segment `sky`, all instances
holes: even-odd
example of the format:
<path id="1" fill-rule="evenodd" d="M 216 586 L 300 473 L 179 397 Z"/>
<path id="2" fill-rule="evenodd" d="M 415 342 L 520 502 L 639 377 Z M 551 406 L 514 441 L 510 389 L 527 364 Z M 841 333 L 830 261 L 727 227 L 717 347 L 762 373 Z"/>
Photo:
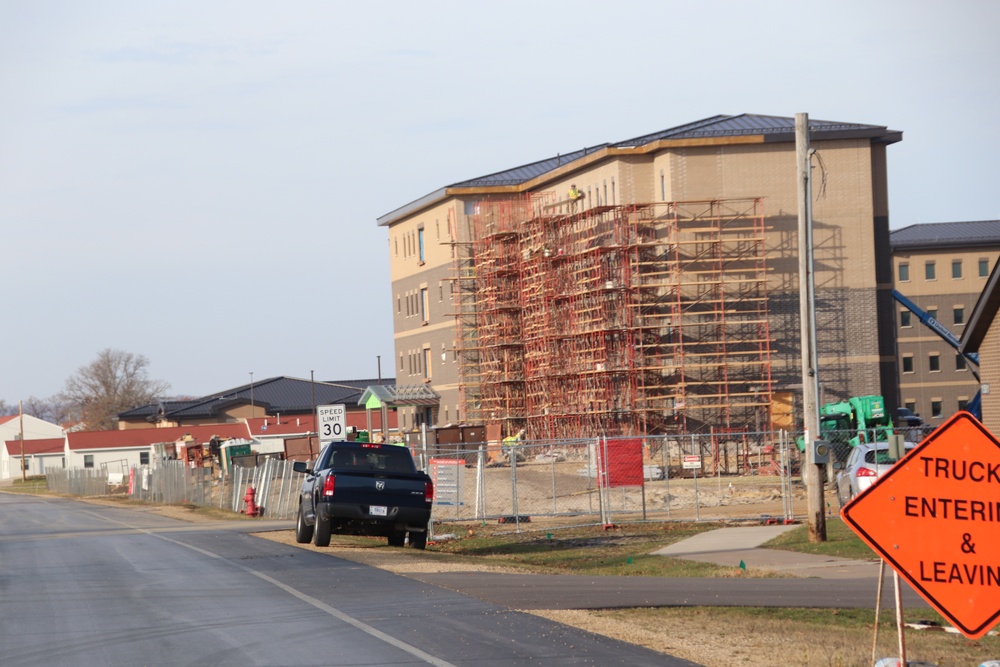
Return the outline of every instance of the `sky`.
<path id="1" fill-rule="evenodd" d="M 748 113 L 883 125 L 904 134 L 888 151 L 890 220 L 894 229 L 918 223 L 1000 219 L 995 192 L 1000 151 L 999 4 L 990 0 L 949 2 L 869 1 L 561 2 L 340 2 L 0 0 L 0 275 L 4 288 L 0 401 L 47 398 L 63 390 L 66 380 L 108 347 L 148 357 L 150 378 L 169 382 L 171 395 L 202 395 L 279 375 L 324 380 L 372 378 L 394 374 L 388 235 L 375 219 L 446 185 L 605 142 L 619 141 L 720 114 Z"/>

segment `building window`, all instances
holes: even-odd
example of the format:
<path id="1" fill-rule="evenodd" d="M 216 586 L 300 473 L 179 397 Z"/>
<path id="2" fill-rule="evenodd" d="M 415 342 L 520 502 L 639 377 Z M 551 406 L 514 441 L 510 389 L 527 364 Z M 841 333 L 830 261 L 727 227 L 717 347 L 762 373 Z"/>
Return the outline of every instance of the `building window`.
<path id="1" fill-rule="evenodd" d="M 426 382 L 431 380 L 431 350 L 428 348 L 423 348 L 423 378 Z"/>
<path id="2" fill-rule="evenodd" d="M 965 321 L 964 318 L 964 307 L 956 306 L 953 310 L 953 319 L 955 325 L 963 325 Z"/>
<path id="3" fill-rule="evenodd" d="M 400 372 L 404 371 L 405 369 L 404 355 L 400 352 Z"/>
<path id="4" fill-rule="evenodd" d="M 938 353 L 931 353 L 929 356 L 929 372 L 940 372 L 940 358 Z"/>
<path id="5" fill-rule="evenodd" d="M 941 417 L 942 411 L 942 403 L 941 399 L 931 400 L 931 416 L 935 418 Z"/>
<path id="6" fill-rule="evenodd" d="M 21 459 L 21 470 L 25 472 L 31 471 L 30 470 L 30 459 Z"/>
<path id="7" fill-rule="evenodd" d="M 616 196 L 616 189 L 615 180 L 613 177 L 611 180 L 611 205 L 617 205 Z"/>
<path id="8" fill-rule="evenodd" d="M 962 354 L 958 353 L 955 358 L 955 371 L 963 371 L 967 370 L 966 359 Z"/>
<path id="9" fill-rule="evenodd" d="M 665 186 L 665 178 L 663 170 L 660 170 L 660 175 L 661 201 L 666 201 Z"/>
<path id="10" fill-rule="evenodd" d="M 900 263 L 898 267 L 898 274 L 900 282 L 907 282 L 910 280 L 909 273 L 909 267 L 908 263 Z"/>
<path id="11" fill-rule="evenodd" d="M 429 319 L 429 297 L 427 288 L 420 288 L 420 312 L 423 323 L 428 323 Z"/>
<path id="12" fill-rule="evenodd" d="M 952 261 L 952 279 L 960 279 L 963 277 L 962 260 L 958 259 Z"/>
<path id="13" fill-rule="evenodd" d="M 979 259 L 978 263 L 978 267 L 979 277 L 988 277 L 989 273 L 989 259 Z"/>
<path id="14" fill-rule="evenodd" d="M 149 465 L 150 456 L 148 452 L 139 452 L 139 459 L 140 465 Z"/>
<path id="15" fill-rule="evenodd" d="M 916 401 L 912 400 L 909 400 L 905 401 L 904 406 L 912 412 L 916 414 Z"/>
<path id="16" fill-rule="evenodd" d="M 901 310 L 900 313 L 900 326 L 903 328 L 908 328 L 912 326 L 911 317 L 911 311 L 907 310 Z"/>
<path id="17" fill-rule="evenodd" d="M 425 262 L 425 256 L 424 233 L 424 228 L 420 227 L 418 230 L 418 243 L 419 261 L 421 264 Z"/>
<path id="18" fill-rule="evenodd" d="M 913 358 L 911 355 L 907 355 L 902 357 L 902 365 L 904 373 L 914 373 Z"/>
<path id="19" fill-rule="evenodd" d="M 94 468 L 94 455 L 84 455 L 84 468 Z"/>
<path id="20" fill-rule="evenodd" d="M 934 261 L 927 261 L 925 264 L 925 280 L 936 280 L 936 266 Z"/>
<path id="21" fill-rule="evenodd" d="M 938 310 L 936 306 L 932 307 L 927 308 L 926 312 L 928 316 L 936 320 L 937 320 L 937 316 Z"/>
<path id="22" fill-rule="evenodd" d="M 958 405 L 958 410 L 962 411 L 967 410 L 968 406 L 968 399 L 965 397 L 959 397 L 957 405 Z"/>

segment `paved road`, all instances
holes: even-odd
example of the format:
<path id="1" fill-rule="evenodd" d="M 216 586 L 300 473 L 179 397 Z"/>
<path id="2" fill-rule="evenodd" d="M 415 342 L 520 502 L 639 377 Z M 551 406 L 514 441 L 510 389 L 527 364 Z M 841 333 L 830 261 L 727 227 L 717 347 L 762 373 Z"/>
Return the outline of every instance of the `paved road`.
<path id="1" fill-rule="evenodd" d="M 693 578 L 556 576 L 458 573 L 410 574 L 413 578 L 515 609 L 590 609 L 667 606 L 735 606 L 825 608 L 873 608 L 879 588 L 879 567 L 877 563 L 757 548 L 762 544 L 795 526 L 725 527 L 700 534 L 657 551 L 660 555 L 736 567 L 742 562 L 753 569 L 774 571 L 793 578 Z M 903 590 L 903 607 L 919 609 L 929 606 L 907 583 Z M 887 572 L 883 585 L 883 595 L 891 595 L 891 581 Z"/>
<path id="2" fill-rule="evenodd" d="M 722 578 L 716 579 L 637 577 L 596 577 L 565 575 L 548 576 L 469 573 L 408 574 L 426 583 L 451 589 L 487 601 L 515 609 L 595 609 L 668 606 L 711 606 L 829 608 L 874 608 L 877 592 L 877 579 L 831 580 L 812 578 Z M 908 587 L 903 593 L 904 608 L 928 608 L 927 603 Z M 891 605 L 892 584 L 888 577 L 883 589 L 883 605 Z"/>
<path id="3" fill-rule="evenodd" d="M 629 665 L 688 666 L 692 663 L 600 637 L 410 578 L 250 536 L 232 528 L 240 524 L 194 525 L 129 509 L 89 505 L 75 501 L 0 493 L 0 666 L 65 665 L 104 667 L 111 665 L 472 665 Z"/>

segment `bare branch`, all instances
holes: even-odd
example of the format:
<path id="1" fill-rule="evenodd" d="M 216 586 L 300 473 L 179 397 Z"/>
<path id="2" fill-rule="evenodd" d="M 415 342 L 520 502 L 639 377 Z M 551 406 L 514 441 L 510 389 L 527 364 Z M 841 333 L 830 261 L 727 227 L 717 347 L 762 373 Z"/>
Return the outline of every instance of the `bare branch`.
<path id="1" fill-rule="evenodd" d="M 151 403 L 163 396 L 169 387 L 169 383 L 149 379 L 147 375 L 149 361 L 145 356 L 108 348 L 100 352 L 95 360 L 88 365 L 82 367 L 66 381 L 65 389 L 60 396 L 79 416 L 91 430 L 106 430 L 116 428 L 115 418 L 120 412 Z"/>

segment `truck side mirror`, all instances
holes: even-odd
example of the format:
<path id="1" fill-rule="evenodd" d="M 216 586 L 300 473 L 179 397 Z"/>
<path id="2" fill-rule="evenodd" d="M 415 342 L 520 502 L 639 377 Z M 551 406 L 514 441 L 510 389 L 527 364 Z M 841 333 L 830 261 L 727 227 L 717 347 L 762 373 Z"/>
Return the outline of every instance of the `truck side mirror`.
<path id="1" fill-rule="evenodd" d="M 294 461 L 293 464 L 293 471 L 296 472 L 306 474 L 312 474 L 313 471 L 307 467 L 307 463 L 300 461 Z"/>

